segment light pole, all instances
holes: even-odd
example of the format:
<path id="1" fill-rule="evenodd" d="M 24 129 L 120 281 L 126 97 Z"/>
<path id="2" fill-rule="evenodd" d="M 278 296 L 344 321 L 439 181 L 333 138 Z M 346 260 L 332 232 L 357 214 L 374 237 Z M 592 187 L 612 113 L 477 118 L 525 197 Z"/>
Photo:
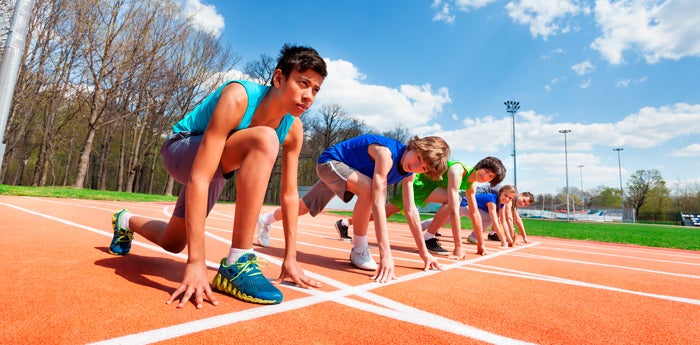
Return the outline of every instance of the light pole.
<path id="1" fill-rule="evenodd" d="M 612 150 L 617 151 L 618 158 L 619 176 L 620 185 L 621 201 L 621 221 L 624 222 L 624 208 L 623 189 L 621 172 L 621 168 L 620 153 L 623 149 L 622 147 L 617 147 Z"/>
<path id="2" fill-rule="evenodd" d="M 582 182 L 583 180 L 582 176 L 582 172 L 584 165 L 582 164 L 577 165 L 577 166 L 580 170 L 580 188 L 581 206 L 581 210 L 585 210 L 585 206 L 583 188 Z"/>
<path id="3" fill-rule="evenodd" d="M 513 162 L 513 173 L 514 181 L 513 185 L 517 188 L 517 181 L 516 158 L 516 152 L 515 129 L 515 114 L 520 108 L 519 102 L 515 101 L 507 101 L 503 103 L 506 105 L 507 109 L 506 111 L 511 114 L 512 122 L 512 140 L 513 146 L 512 150 Z"/>
<path id="4" fill-rule="evenodd" d="M 566 129 L 564 130 L 559 130 L 559 133 L 563 133 L 564 134 L 565 144 L 565 160 L 566 182 L 566 194 L 567 214 L 567 221 L 570 220 L 569 201 L 569 190 L 568 161 L 567 140 L 567 133 L 571 133 L 571 130 Z"/>

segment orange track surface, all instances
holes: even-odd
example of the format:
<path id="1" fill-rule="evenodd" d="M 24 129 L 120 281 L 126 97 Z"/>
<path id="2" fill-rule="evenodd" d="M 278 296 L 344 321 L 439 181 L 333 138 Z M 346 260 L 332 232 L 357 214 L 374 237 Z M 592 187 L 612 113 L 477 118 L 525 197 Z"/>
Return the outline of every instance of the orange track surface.
<path id="1" fill-rule="evenodd" d="M 85 343 L 130 344 L 156 343 L 173 344 L 330 344 L 374 343 L 379 344 L 521 344 L 700 344 L 700 252 L 531 237 L 531 243 L 506 250 L 498 250 L 498 242 L 488 242 L 489 255 L 482 257 L 472 253 L 466 261 L 440 260 L 446 270 L 425 272 L 406 225 L 390 223 L 390 235 L 398 279 L 389 285 L 371 282 L 371 273 L 353 268 L 348 261 L 351 244 L 339 241 L 333 225 L 336 215 L 303 216 L 299 218 L 298 259 L 305 271 L 325 284 L 318 290 L 303 290 L 283 283 L 284 303 L 267 307 L 247 303 L 219 294 L 220 306 L 206 305 L 199 311 L 191 304 L 182 309 L 164 303 L 179 284 L 185 255 L 167 253 L 136 236 L 131 253 L 123 258 L 106 253 L 112 235 L 111 214 L 124 207 L 139 215 L 167 220 L 173 203 L 136 203 L 0 196 L 2 281 L 0 338 L 4 344 L 81 344 Z M 212 279 L 222 257 L 228 254 L 234 205 L 217 204 L 207 222 L 207 254 Z M 277 278 L 283 252 L 283 236 L 280 222 L 273 225 L 271 248 L 255 248 L 270 265 L 262 269 L 267 277 Z M 442 236 L 442 246 L 451 251 L 453 245 L 450 236 Z M 370 244 L 374 243 L 374 232 L 370 229 Z M 378 249 L 371 250 L 378 261 Z"/>

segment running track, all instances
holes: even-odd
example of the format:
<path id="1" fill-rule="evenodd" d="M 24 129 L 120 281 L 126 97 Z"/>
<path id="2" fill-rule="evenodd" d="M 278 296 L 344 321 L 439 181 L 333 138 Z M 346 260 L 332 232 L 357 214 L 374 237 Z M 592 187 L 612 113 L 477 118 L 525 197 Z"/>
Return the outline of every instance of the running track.
<path id="1" fill-rule="evenodd" d="M 347 259 L 352 244 L 339 241 L 332 225 L 337 215 L 304 216 L 299 218 L 298 259 L 308 274 L 324 282 L 321 289 L 305 290 L 283 283 L 284 303 L 262 307 L 219 294 L 219 306 L 206 305 L 197 311 L 191 303 L 181 310 L 164 302 L 179 284 L 185 255 L 168 253 L 136 236 L 131 253 L 121 258 L 106 253 L 111 236 L 111 214 L 124 206 L 134 213 L 167 221 L 173 203 L 143 203 L 0 196 L 2 279 L 0 341 L 5 344 L 145 344 L 245 344 L 419 344 L 700 344 L 700 252 L 531 237 L 531 243 L 500 251 L 497 242 L 487 242 L 489 256 L 470 255 L 466 261 L 440 260 L 445 270 L 424 272 L 412 239 L 405 225 L 390 223 L 390 234 L 398 281 L 381 285 L 370 280 L 371 273 L 352 268 Z M 207 222 L 207 255 L 211 278 L 229 247 L 234 204 L 217 204 Z M 266 276 L 277 278 L 283 254 L 281 221 L 273 226 L 271 248 L 255 248 L 269 264 L 262 269 Z M 442 245 L 450 251 L 454 244 L 443 235 Z M 370 228 L 370 242 L 375 241 Z"/>

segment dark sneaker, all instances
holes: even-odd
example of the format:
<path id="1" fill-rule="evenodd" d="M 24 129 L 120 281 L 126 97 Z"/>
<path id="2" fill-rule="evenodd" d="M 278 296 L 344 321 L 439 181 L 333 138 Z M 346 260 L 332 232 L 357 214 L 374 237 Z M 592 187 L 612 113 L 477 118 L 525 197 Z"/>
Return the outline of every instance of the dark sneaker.
<path id="1" fill-rule="evenodd" d="M 112 225 L 114 230 L 114 234 L 108 252 L 114 255 L 126 255 L 130 250 L 134 232 L 129 230 L 126 224 L 121 224 L 125 221 L 121 218 L 126 214 L 130 212 L 126 209 L 122 209 L 114 214 L 112 218 Z"/>
<path id="2" fill-rule="evenodd" d="M 335 227 L 338 232 L 340 239 L 344 241 L 351 241 L 352 239 L 348 234 L 348 226 L 343 225 L 342 223 L 342 219 L 339 219 L 339 220 L 335 222 Z"/>
<path id="3" fill-rule="evenodd" d="M 426 240 L 425 243 L 427 248 L 429 252 L 435 255 L 441 255 L 445 256 L 449 255 L 449 251 L 441 247 L 437 239 L 435 238 L 431 238 L 433 239 Z"/>
<path id="4" fill-rule="evenodd" d="M 261 304 L 277 304 L 283 301 L 283 295 L 281 291 L 271 284 L 267 278 L 262 273 L 258 267 L 258 260 L 255 254 L 250 253 L 242 255 L 234 264 L 226 265 L 226 258 L 223 258 L 217 273 L 212 282 L 212 285 L 214 289 L 231 295 L 236 298 L 247 302 Z"/>
<path id="5" fill-rule="evenodd" d="M 440 234 L 442 233 L 437 232 L 434 234 L 434 236 L 439 237 L 443 236 Z"/>
<path id="6" fill-rule="evenodd" d="M 500 241 L 500 239 L 497 233 L 489 233 L 487 237 L 489 240 L 494 241 Z"/>

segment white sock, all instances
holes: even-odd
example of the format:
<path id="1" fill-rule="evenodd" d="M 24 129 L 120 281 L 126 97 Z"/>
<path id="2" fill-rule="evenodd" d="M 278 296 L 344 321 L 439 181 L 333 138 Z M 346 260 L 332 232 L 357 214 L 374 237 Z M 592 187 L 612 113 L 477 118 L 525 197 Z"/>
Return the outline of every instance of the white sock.
<path id="1" fill-rule="evenodd" d="M 132 213 L 127 211 L 122 214 L 120 218 L 120 222 L 119 226 L 130 230 L 129 226 L 129 222 L 130 218 L 134 215 Z"/>
<path id="2" fill-rule="evenodd" d="M 367 236 L 361 236 L 353 234 L 353 239 L 354 247 L 356 248 L 360 248 L 367 247 L 368 245 L 368 243 Z"/>
<path id="3" fill-rule="evenodd" d="M 274 211 L 270 211 L 272 212 L 269 212 L 260 216 L 260 220 L 265 224 L 271 224 L 277 221 L 274 217 Z"/>
<path id="4" fill-rule="evenodd" d="M 348 226 L 350 225 L 348 219 L 344 218 L 342 219 L 341 220 L 341 224 L 346 227 L 350 227 Z"/>
<path id="5" fill-rule="evenodd" d="M 245 254 L 251 253 L 255 254 L 253 248 L 247 249 L 243 249 L 235 248 L 231 247 L 229 254 L 226 261 L 227 265 L 230 265 L 236 262 L 241 256 Z"/>
<path id="6" fill-rule="evenodd" d="M 427 231 L 425 231 L 423 235 L 424 239 L 424 241 L 426 241 L 430 239 L 435 238 L 435 235 L 430 233 Z"/>

